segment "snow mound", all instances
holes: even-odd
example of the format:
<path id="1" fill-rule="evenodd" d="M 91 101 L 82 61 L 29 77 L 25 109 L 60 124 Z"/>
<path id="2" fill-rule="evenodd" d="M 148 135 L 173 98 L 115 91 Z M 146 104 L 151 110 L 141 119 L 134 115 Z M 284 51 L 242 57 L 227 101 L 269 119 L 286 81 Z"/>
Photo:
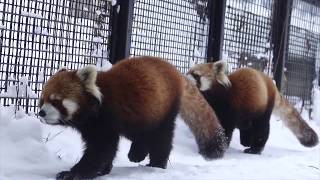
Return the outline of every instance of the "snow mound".
<path id="1" fill-rule="evenodd" d="M 0 106 L 0 175 L 0 179 L 5 180 L 14 180 L 31 179 L 36 180 L 53 178 L 56 172 L 63 169 L 66 166 L 60 160 L 47 150 L 42 140 L 42 136 L 41 125 L 38 119 L 25 115 L 21 117 L 17 117 L 13 107 L 4 107 Z"/>

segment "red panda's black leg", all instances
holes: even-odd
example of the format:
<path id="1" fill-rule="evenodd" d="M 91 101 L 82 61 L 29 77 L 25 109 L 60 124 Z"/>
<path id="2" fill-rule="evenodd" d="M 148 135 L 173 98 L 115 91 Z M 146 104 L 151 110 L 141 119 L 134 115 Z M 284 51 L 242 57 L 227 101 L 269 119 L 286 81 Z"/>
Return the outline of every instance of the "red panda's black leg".
<path id="1" fill-rule="evenodd" d="M 132 142 L 129 153 L 128 152 L 128 157 L 131 162 L 139 162 L 143 161 L 148 154 L 148 150 L 146 144 L 146 143 L 142 137 L 138 138 L 134 138 L 134 140 L 132 140 Z"/>
<path id="2" fill-rule="evenodd" d="M 174 132 L 175 120 L 177 114 L 177 110 L 176 112 L 172 112 L 168 117 L 158 128 L 151 131 L 146 135 L 148 137 L 147 140 L 149 152 L 150 162 L 147 166 L 163 168 L 165 169 L 167 165 L 167 163 L 172 147 L 173 136 Z"/>
<path id="3" fill-rule="evenodd" d="M 229 146 L 232 139 L 233 132 L 236 126 L 235 122 L 234 122 L 233 118 L 229 117 L 223 117 L 223 120 L 221 117 L 221 124 L 225 131 L 225 135 L 227 139 L 227 145 Z"/>
<path id="4" fill-rule="evenodd" d="M 174 126 L 174 119 L 170 120 L 171 121 L 166 122 L 164 126 L 155 130 L 149 134 L 148 143 L 150 162 L 147 166 L 163 168 L 165 169 L 167 165 L 167 163 L 172 147 L 173 136 Z"/>
<path id="5" fill-rule="evenodd" d="M 250 129 L 245 129 L 241 130 L 240 128 L 240 142 L 243 146 L 248 147 L 252 146 L 251 145 L 252 139 L 252 128 L 248 128 Z"/>
<path id="6" fill-rule="evenodd" d="M 250 148 L 244 150 L 245 153 L 256 154 L 261 154 L 261 153 L 263 150 L 269 136 L 270 123 L 269 125 L 269 123 L 271 115 L 271 112 L 269 112 L 264 115 L 263 114 L 262 118 L 254 120 L 252 126 L 252 140 Z"/>
<path id="7" fill-rule="evenodd" d="M 119 134 L 107 130 L 103 131 L 97 127 L 92 129 L 90 128 L 86 128 L 90 130 L 85 133 L 81 132 L 86 145 L 86 150 L 85 148 L 84 154 L 78 163 L 72 167 L 70 171 L 64 171 L 57 174 L 56 179 L 60 180 L 68 180 L 79 179 L 92 178 L 103 175 L 107 174 L 111 171 L 112 167 L 112 163 L 114 158 L 116 154 L 117 149 L 119 140 Z M 92 133 L 86 133 L 90 131 Z M 91 136 L 85 136 L 89 134 Z"/>

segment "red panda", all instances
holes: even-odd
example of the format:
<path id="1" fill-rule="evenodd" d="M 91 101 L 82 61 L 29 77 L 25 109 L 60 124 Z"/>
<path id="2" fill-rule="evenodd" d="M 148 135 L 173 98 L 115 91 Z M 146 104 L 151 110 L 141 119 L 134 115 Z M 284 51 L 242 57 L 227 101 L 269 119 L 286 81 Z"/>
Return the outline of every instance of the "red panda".
<path id="1" fill-rule="evenodd" d="M 79 131 L 86 145 L 83 156 L 77 164 L 72 167 L 70 171 L 64 171 L 57 174 L 57 179 L 72 179 L 91 178 L 109 173 L 112 167 L 112 162 L 116 153 L 120 134 L 132 141 L 128 156 L 129 160 L 133 162 L 140 162 L 149 154 L 150 161 L 148 166 L 166 168 L 167 163 L 172 146 L 172 142 L 175 118 L 180 111 L 182 116 L 191 129 L 197 141 L 200 153 L 206 158 L 216 158 L 222 156 L 227 146 L 224 131 L 210 106 L 198 90 L 196 86 L 191 83 L 174 67 L 160 58 L 146 57 L 137 57 L 123 60 L 116 64 L 109 70 L 105 72 L 97 72 L 93 65 L 79 70 L 69 71 L 64 69 L 59 71 L 50 78 L 45 85 L 41 95 L 39 105 L 40 109 L 39 115 L 44 123 L 71 126 Z M 198 102 L 202 105 L 195 108 L 189 105 Z M 206 129 L 197 129 L 202 127 Z"/>
<path id="2" fill-rule="evenodd" d="M 318 144 L 318 137 L 316 133 L 302 118 L 296 109 L 280 94 L 271 78 L 261 72 L 251 68 L 241 68 L 227 76 L 225 73 L 226 69 L 226 64 L 220 60 L 214 63 L 199 64 L 193 67 L 188 71 L 187 75 L 197 86 L 216 113 L 225 131 L 229 145 L 234 128 L 239 128 L 240 132 L 240 141 L 242 145 L 250 148 L 244 149 L 244 153 L 261 154 L 269 135 L 269 122 L 272 112 L 281 117 L 284 123 L 294 134 L 298 139 L 302 145 L 309 147 L 314 146 Z"/>

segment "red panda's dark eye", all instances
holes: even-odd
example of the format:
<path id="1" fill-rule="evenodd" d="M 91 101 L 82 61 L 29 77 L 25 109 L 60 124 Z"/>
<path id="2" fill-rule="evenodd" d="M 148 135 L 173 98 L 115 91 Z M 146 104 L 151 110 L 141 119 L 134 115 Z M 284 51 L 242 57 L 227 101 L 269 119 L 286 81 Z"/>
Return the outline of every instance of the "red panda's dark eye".
<path id="1" fill-rule="evenodd" d="M 192 73 L 193 74 L 191 74 L 196 81 L 198 87 L 201 83 L 200 80 L 200 77 L 201 79 L 200 75 Z"/>
<path id="2" fill-rule="evenodd" d="M 62 101 L 60 100 L 50 100 L 50 103 L 56 108 L 63 114 L 66 115 L 67 112 L 65 108 L 62 104 Z"/>

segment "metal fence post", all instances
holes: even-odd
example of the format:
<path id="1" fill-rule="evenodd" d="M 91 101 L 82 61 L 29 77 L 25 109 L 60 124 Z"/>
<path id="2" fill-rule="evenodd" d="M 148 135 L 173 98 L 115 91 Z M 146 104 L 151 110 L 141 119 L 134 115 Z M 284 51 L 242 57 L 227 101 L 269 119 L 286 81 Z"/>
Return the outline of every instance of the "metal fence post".
<path id="1" fill-rule="evenodd" d="M 288 56 L 287 53 L 289 37 L 289 30 L 293 0 L 274 0 L 273 10 L 272 21 L 272 33 L 273 55 L 273 68 L 274 78 L 278 89 L 281 90 L 281 86 L 284 66 L 285 61 Z"/>
<path id="2" fill-rule="evenodd" d="M 209 34 L 207 50 L 207 60 L 208 62 L 217 61 L 221 59 L 222 53 L 223 44 L 224 30 L 225 10 L 226 8 L 226 0 L 212 0 L 208 1 L 208 7 L 209 27 Z"/>
<path id="3" fill-rule="evenodd" d="M 132 24 L 133 20 L 134 0 L 118 0 L 116 4 L 111 9 L 110 23 L 111 29 L 111 35 L 109 43 L 110 47 L 110 62 L 113 64 L 120 60 L 124 58 L 129 57 L 130 53 L 131 42 Z"/>

